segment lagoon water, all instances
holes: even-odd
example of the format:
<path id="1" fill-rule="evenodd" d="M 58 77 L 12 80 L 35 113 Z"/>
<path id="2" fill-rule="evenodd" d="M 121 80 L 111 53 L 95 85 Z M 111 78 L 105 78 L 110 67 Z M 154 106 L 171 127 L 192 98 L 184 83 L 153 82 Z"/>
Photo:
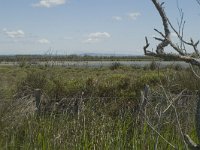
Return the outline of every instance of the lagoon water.
<path id="1" fill-rule="evenodd" d="M 74 67 L 108 67 L 112 65 L 114 64 L 112 63 L 120 63 L 121 65 L 137 67 L 144 67 L 151 64 L 153 62 L 151 61 L 67 61 L 63 62 L 48 62 L 49 65 L 65 66 Z M 186 68 L 190 66 L 187 63 L 183 62 L 164 61 L 156 61 L 156 64 L 160 67 L 162 68 L 171 65 L 178 65 L 184 68 Z M 47 62 L 42 62 L 44 63 L 39 63 L 44 65 Z"/>
<path id="2" fill-rule="evenodd" d="M 31 65 L 41 65 L 55 66 L 72 67 L 98 67 L 96 68 L 101 67 L 108 67 L 112 65 L 114 64 L 112 63 L 120 63 L 122 65 L 136 67 L 144 67 L 149 65 L 153 62 L 151 61 L 49 61 L 45 62 L 27 62 Z M 189 64 L 181 61 L 155 61 L 157 65 L 161 68 L 168 66 L 174 66 L 179 65 L 181 67 L 185 68 L 189 67 Z M 0 65 L 8 65 L 13 66 L 17 66 L 21 63 L 15 62 L 1 62 Z"/>

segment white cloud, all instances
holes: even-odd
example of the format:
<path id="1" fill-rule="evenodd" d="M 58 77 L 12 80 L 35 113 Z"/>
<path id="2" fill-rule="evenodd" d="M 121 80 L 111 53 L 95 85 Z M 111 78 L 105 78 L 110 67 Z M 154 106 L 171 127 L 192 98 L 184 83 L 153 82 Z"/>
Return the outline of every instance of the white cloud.
<path id="1" fill-rule="evenodd" d="M 41 44 L 50 44 L 50 41 L 47 39 L 44 38 L 37 41 Z"/>
<path id="2" fill-rule="evenodd" d="M 98 32 L 94 33 L 90 33 L 89 36 L 91 38 L 110 38 L 111 36 L 109 33 L 105 32 Z"/>
<path id="3" fill-rule="evenodd" d="M 37 3 L 32 5 L 34 6 L 32 7 L 44 7 L 48 8 L 53 7 L 58 5 L 62 5 L 66 3 L 66 0 L 41 0 Z"/>
<path id="4" fill-rule="evenodd" d="M 25 34 L 23 30 L 9 31 L 5 28 L 2 30 L 4 34 L 6 34 L 8 37 L 13 38 L 21 38 L 25 37 Z"/>
<path id="5" fill-rule="evenodd" d="M 129 13 L 128 16 L 131 20 L 136 20 L 141 14 L 138 12 L 131 12 L 133 13 Z"/>
<path id="6" fill-rule="evenodd" d="M 94 43 L 99 42 L 106 39 L 110 38 L 111 36 L 109 33 L 105 32 L 94 32 L 96 33 L 91 33 L 87 36 L 88 38 L 84 41 L 82 42 L 87 43 Z"/>
<path id="7" fill-rule="evenodd" d="M 113 16 L 112 19 L 116 21 L 121 21 L 122 19 L 122 17 L 118 16 Z"/>

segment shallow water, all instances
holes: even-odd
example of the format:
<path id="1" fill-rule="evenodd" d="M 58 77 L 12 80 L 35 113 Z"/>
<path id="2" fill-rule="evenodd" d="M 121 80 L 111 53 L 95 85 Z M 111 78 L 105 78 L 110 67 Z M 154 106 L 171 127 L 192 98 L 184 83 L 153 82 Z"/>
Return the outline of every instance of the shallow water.
<path id="1" fill-rule="evenodd" d="M 49 61 L 47 62 L 35 62 L 33 63 L 29 62 L 30 65 L 42 65 L 55 66 L 72 67 L 108 67 L 112 65 L 114 64 L 112 63 L 120 63 L 121 65 L 137 67 L 144 67 L 149 65 L 153 62 L 151 61 Z M 185 68 L 189 67 L 189 64 L 181 61 L 155 61 L 157 65 L 161 68 L 168 66 L 174 66 L 179 65 L 181 67 Z M 14 66 L 12 65 L 17 66 L 21 63 L 15 62 L 1 62 L 0 65 L 7 65 Z"/>

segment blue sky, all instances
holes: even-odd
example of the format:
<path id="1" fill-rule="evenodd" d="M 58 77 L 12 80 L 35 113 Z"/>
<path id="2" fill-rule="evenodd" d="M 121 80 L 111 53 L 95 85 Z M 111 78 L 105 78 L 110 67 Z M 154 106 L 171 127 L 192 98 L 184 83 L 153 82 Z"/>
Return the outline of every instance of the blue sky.
<path id="1" fill-rule="evenodd" d="M 156 34 L 153 29 L 156 28 L 162 31 L 162 24 L 158 15 L 151 1 L 152 0 L 0 0 L 0 54 L 44 54 L 48 52 L 60 54 L 87 53 L 107 53 L 140 55 L 144 54 L 142 48 L 145 42 L 143 37 L 148 36 L 153 49 L 156 44 L 151 36 L 157 35 Z M 185 31 L 186 40 L 193 36 L 196 40 L 200 39 L 200 6 L 193 0 L 179 0 L 180 6 L 184 12 L 186 22 Z M 175 26 L 177 26 L 177 20 L 179 17 L 176 0 L 165 0 L 165 7 L 169 17 Z"/>

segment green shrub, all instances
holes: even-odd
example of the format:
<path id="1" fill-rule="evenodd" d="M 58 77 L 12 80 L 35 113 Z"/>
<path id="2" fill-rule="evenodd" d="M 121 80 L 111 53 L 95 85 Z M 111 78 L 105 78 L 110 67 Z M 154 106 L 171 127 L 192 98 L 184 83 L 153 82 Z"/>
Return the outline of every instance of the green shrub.
<path id="1" fill-rule="evenodd" d="M 183 68 L 180 64 L 176 64 L 174 67 L 174 68 L 176 71 L 180 71 L 184 69 Z"/>
<path id="2" fill-rule="evenodd" d="M 62 99 L 65 95 L 66 97 L 67 92 L 66 91 L 66 87 L 63 81 L 61 80 L 63 79 L 54 78 L 56 79 L 48 80 L 48 81 L 45 87 L 45 90 L 48 96 L 52 99 L 61 100 L 61 97 Z"/>
<path id="3" fill-rule="evenodd" d="M 161 72 L 160 74 L 152 72 L 148 72 L 150 73 L 145 73 L 145 74 L 141 76 L 134 82 L 135 88 L 138 94 L 140 94 L 140 90 L 144 88 L 143 87 L 147 84 L 151 86 L 155 86 L 161 83 L 160 81 L 163 81 L 161 82 L 165 83 L 165 78 L 163 74 Z"/>
<path id="4" fill-rule="evenodd" d="M 190 70 L 184 70 L 186 71 L 177 72 L 175 75 L 175 79 L 177 83 L 177 84 L 181 86 L 181 88 L 186 88 L 193 91 L 198 90 L 200 89 L 200 82 L 199 78 L 195 76 L 193 72 Z M 198 71 L 197 72 L 199 75 Z"/>
<path id="5" fill-rule="evenodd" d="M 114 62 L 114 64 L 113 62 L 109 68 L 112 70 L 115 70 L 119 68 L 121 67 L 119 66 L 123 66 L 118 62 Z"/>
<path id="6" fill-rule="evenodd" d="M 30 63 L 24 60 L 21 60 L 19 63 L 19 67 L 22 68 L 30 68 L 31 64 L 30 66 Z"/>
<path id="7" fill-rule="evenodd" d="M 150 63 L 149 68 L 150 70 L 154 70 L 158 68 L 158 65 L 154 60 Z"/>
<path id="8" fill-rule="evenodd" d="M 39 70 L 33 70 L 35 69 L 31 70 L 27 73 L 27 74 L 25 78 L 18 82 L 17 86 L 16 90 L 17 88 L 17 96 L 21 97 L 22 96 L 26 96 L 24 95 L 30 94 L 35 90 L 33 89 L 37 89 L 38 88 L 43 90 L 46 85 L 47 81 L 46 75 L 43 71 Z"/>
<path id="9" fill-rule="evenodd" d="M 98 95 L 101 96 L 113 96 L 115 97 L 119 96 L 123 96 L 120 94 L 124 93 L 121 91 L 125 91 L 131 88 L 131 84 L 129 83 L 131 83 L 130 78 L 125 75 L 117 74 L 113 74 L 115 75 L 111 75 L 103 80 L 99 84 L 97 88 L 98 88 Z"/>

